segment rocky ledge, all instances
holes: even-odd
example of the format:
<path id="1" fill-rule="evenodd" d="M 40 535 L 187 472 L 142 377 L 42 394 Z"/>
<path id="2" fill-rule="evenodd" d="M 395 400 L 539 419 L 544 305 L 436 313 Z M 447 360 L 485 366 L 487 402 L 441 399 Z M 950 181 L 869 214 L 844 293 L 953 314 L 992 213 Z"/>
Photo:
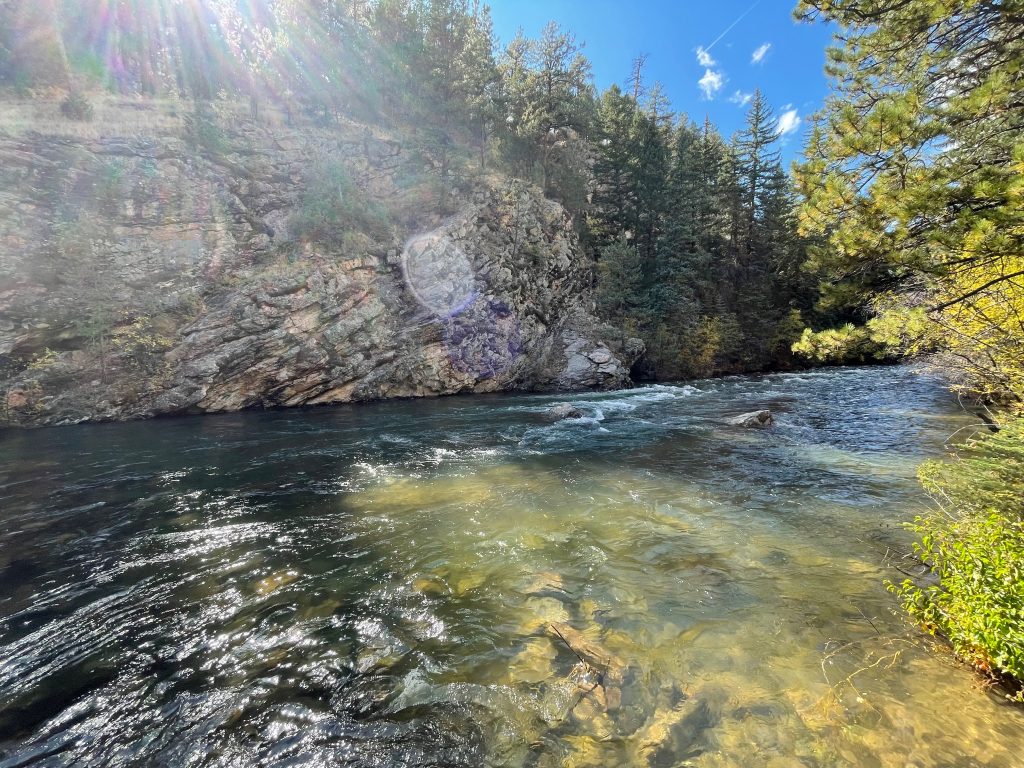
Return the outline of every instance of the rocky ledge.
<path id="1" fill-rule="evenodd" d="M 582 254 L 566 210 L 521 182 L 503 181 L 464 194 L 457 214 L 411 232 L 396 226 L 374 237 L 344 237 L 345 248 L 324 245 L 295 234 L 296 208 L 302 204 L 306 168 L 332 150 L 351 163 L 351 147 L 292 134 L 287 141 L 266 132 L 246 138 L 247 151 L 211 158 L 186 151 L 179 143 L 120 139 L 58 142 L 0 137 L 0 240 L 7 245 L 0 255 L 0 425 L 36 425 L 403 397 L 518 390 L 548 391 L 619 388 L 630 383 L 629 372 L 644 346 L 595 320 L 590 290 L 592 267 Z M 357 182 L 395 151 L 360 134 L 364 163 L 351 171 Z"/>

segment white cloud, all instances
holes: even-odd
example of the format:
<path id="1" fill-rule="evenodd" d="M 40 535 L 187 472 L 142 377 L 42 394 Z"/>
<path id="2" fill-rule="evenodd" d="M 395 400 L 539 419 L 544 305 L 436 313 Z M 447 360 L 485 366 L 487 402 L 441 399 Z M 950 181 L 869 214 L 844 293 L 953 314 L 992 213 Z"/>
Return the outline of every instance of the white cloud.
<path id="1" fill-rule="evenodd" d="M 785 136 L 796 131 L 801 123 L 801 119 L 798 114 L 798 110 L 787 103 L 783 108 L 784 110 L 778 120 L 777 133 L 780 136 Z"/>
<path id="2" fill-rule="evenodd" d="M 751 64 L 758 64 L 762 62 L 772 45 L 770 42 L 764 43 L 754 50 L 751 56 Z"/>
<path id="3" fill-rule="evenodd" d="M 722 72 L 706 68 L 704 74 L 697 83 L 701 89 L 706 100 L 712 100 L 725 84 L 725 78 Z"/>
<path id="4" fill-rule="evenodd" d="M 696 50 L 696 55 L 698 63 L 703 67 L 708 68 L 713 67 L 716 63 L 707 50 L 700 46 L 698 46 Z"/>
<path id="5" fill-rule="evenodd" d="M 735 104 L 740 107 L 746 106 L 753 98 L 753 94 L 749 92 L 743 92 L 740 90 L 736 90 L 733 95 L 729 99 L 730 102 Z"/>

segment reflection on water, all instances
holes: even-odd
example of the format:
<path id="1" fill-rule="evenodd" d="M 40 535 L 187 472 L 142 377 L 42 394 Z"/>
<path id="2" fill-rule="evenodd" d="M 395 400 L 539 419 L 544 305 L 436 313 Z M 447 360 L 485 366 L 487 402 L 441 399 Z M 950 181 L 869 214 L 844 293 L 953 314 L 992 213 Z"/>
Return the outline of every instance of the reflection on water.
<path id="1" fill-rule="evenodd" d="M 913 467 L 968 421 L 938 384 L 899 367 L 729 379 L 568 398 L 589 416 L 548 425 L 538 415 L 559 398 L 530 396 L 460 398 L 7 433 L 0 437 L 0 765 L 716 766 L 1015 766 L 1024 737 L 1024 718 L 906 626 L 881 583 L 910 540 L 898 526 L 923 506 Z M 766 432 L 724 427 L 721 418 L 758 407 L 773 408 L 778 424 Z"/>

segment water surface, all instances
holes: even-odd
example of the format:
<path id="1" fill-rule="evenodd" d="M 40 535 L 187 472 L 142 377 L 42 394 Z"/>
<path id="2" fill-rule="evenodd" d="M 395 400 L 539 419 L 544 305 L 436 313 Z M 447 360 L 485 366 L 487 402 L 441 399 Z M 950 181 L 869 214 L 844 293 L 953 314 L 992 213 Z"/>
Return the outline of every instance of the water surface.
<path id="1" fill-rule="evenodd" d="M 73 427 L 0 434 L 0 768 L 23 765 L 314 766 L 1017 766 L 1024 743 L 1024 716 L 904 623 L 882 581 L 900 576 L 911 539 L 899 526 L 927 505 L 914 479 L 915 466 L 972 423 L 940 383 L 905 368 L 876 368 L 728 379 L 579 396 L 485 396 Z M 762 406 L 776 411 L 777 425 L 765 431 L 727 427 L 722 418 Z M 569 400 L 588 417 L 549 425 L 538 417 L 551 403 Z"/>

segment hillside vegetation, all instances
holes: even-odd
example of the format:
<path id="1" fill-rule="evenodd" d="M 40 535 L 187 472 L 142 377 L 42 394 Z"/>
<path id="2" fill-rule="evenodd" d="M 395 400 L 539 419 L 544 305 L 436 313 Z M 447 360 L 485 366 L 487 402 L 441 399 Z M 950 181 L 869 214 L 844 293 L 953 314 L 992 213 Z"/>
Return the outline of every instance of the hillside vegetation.
<path id="1" fill-rule="evenodd" d="M 246 4 L 246 13 L 234 2 L 194 3 L 52 0 L 41 4 L 0 4 L 0 82 L 11 96 L 63 98 L 61 122 L 80 126 L 103 117 L 103 93 L 179 102 L 194 143 L 214 153 L 224 141 L 223 105 L 243 101 L 249 120 L 290 124 L 312 121 L 328 128 L 342 120 L 381 127 L 399 139 L 426 206 L 442 215 L 456 211 L 467 190 L 493 174 L 527 180 L 569 209 L 582 246 L 593 261 L 598 310 L 604 318 L 643 338 L 650 352 L 637 374 L 661 379 L 790 366 L 790 347 L 807 324 L 849 317 L 819 317 L 813 307 L 813 282 L 800 272 L 805 246 L 796 231 L 793 188 L 778 159 L 776 122 L 759 93 L 751 106 L 745 131 L 727 140 L 711 126 L 674 113 L 659 85 L 644 82 L 642 60 L 637 61 L 627 86 L 596 93 L 581 42 L 552 23 L 537 40 L 520 36 L 498 45 L 486 6 L 461 0 L 384 0 L 340 3 L 305 0 Z M 307 223 L 316 230 L 336 213 L 312 209 Z M 353 188 L 346 200 L 365 193 Z"/>

